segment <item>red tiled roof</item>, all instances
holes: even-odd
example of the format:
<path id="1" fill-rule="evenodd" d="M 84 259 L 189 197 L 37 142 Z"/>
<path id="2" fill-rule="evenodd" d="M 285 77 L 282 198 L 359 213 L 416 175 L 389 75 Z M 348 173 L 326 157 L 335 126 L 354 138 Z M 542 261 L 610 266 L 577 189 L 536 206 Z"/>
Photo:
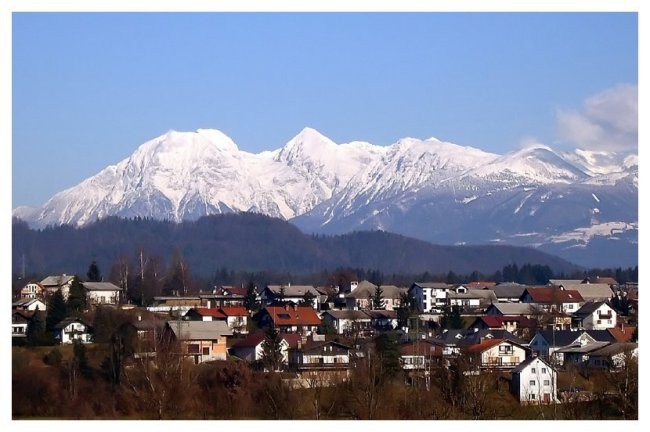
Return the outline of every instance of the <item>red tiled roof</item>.
<path id="1" fill-rule="evenodd" d="M 596 276 L 596 278 L 592 278 L 592 282 L 595 283 L 599 283 L 611 285 L 618 285 L 618 283 L 614 278 L 610 277 L 602 277 Z"/>
<path id="2" fill-rule="evenodd" d="M 469 352 L 483 352 L 506 341 L 506 339 L 486 339 L 481 342 L 477 344 L 469 345 L 466 350 Z"/>
<path id="3" fill-rule="evenodd" d="M 197 311 L 195 312 L 201 316 L 210 316 L 214 318 L 222 319 L 226 318 L 226 315 L 222 313 L 219 309 L 215 308 L 208 308 L 198 307 L 194 309 Z"/>
<path id="4" fill-rule="evenodd" d="M 310 326 L 317 326 L 321 324 L 321 321 L 314 309 L 308 306 L 304 307 L 295 307 L 272 306 L 267 306 L 265 309 L 270 316 L 276 326 L 291 326 L 295 325 Z"/>
<path id="5" fill-rule="evenodd" d="M 509 316 L 511 315 L 498 316 L 504 322 L 509 321 L 513 321 L 517 322 L 518 327 L 527 327 L 531 328 L 536 326 L 537 322 L 533 319 L 528 318 L 524 316 L 519 315 Z"/>
<path id="6" fill-rule="evenodd" d="M 216 290 L 215 294 L 218 295 L 225 295 L 227 294 L 223 291 L 227 291 L 230 295 L 237 296 L 246 296 L 247 292 L 247 288 L 238 287 L 234 286 L 226 286 L 220 288 Z"/>
<path id="7" fill-rule="evenodd" d="M 618 327 L 608 329 L 608 330 L 616 340 L 618 342 L 631 342 L 632 337 L 636 327 L 632 325 L 626 325 L 624 324 L 621 329 L 621 325 L 617 326 Z"/>
<path id="8" fill-rule="evenodd" d="M 501 328 L 503 323 L 503 317 L 501 316 L 491 315 L 488 315 L 484 316 L 477 318 L 481 320 L 490 328 Z"/>
<path id="9" fill-rule="evenodd" d="M 218 309 L 226 316 L 249 316 L 249 314 L 245 307 L 239 306 L 223 306 Z"/>
<path id="10" fill-rule="evenodd" d="M 422 340 L 417 342 L 416 341 L 400 346 L 399 350 L 401 355 L 415 355 L 438 356 L 442 356 L 442 348 L 438 345 L 426 340 Z"/>
<path id="11" fill-rule="evenodd" d="M 526 290 L 532 298 L 533 302 L 545 304 L 560 303 L 569 303 L 584 302 L 583 298 L 579 292 L 575 290 L 563 290 L 553 287 L 538 287 L 534 288 L 527 288 Z"/>

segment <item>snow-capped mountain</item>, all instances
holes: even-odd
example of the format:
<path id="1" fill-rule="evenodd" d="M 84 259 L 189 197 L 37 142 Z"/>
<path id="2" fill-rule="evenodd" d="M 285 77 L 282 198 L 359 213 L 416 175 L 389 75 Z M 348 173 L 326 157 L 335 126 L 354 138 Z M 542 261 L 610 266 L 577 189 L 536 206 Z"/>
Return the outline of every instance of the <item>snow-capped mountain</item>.
<path id="1" fill-rule="evenodd" d="M 217 130 L 201 129 L 195 132 L 169 132 L 143 144 L 129 157 L 53 197 L 39 209 L 19 207 L 13 213 L 34 227 L 61 224 L 84 224 L 109 215 L 128 217 L 138 216 L 177 221 L 197 218 L 204 215 L 244 211 L 252 211 L 290 220 L 306 232 L 340 233 L 361 229 L 383 229 L 438 243 L 457 244 L 500 243 L 535 246 L 587 265 L 620 265 L 608 262 L 607 250 L 616 251 L 615 258 L 631 261 L 636 259 L 638 211 L 638 156 L 602 152 L 558 152 L 546 146 L 538 145 L 499 155 L 430 138 L 425 140 L 404 138 L 389 146 L 379 146 L 364 142 L 337 144 L 314 129 L 306 128 L 278 150 L 253 154 L 240 150 L 230 138 Z M 594 251 L 590 244 L 608 239 L 607 246 Z"/>

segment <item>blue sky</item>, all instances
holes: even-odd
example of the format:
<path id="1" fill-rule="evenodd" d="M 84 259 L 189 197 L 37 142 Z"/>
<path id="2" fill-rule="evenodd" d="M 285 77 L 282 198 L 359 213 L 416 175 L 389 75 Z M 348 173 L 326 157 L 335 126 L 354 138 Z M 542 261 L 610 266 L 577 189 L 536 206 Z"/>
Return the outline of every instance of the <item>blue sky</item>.
<path id="1" fill-rule="evenodd" d="M 314 127 L 337 142 L 364 140 L 377 144 L 390 144 L 402 137 L 437 138 L 502 154 L 531 139 L 559 147 L 575 145 L 578 133 L 566 133 L 567 113 L 580 113 L 588 100 L 609 90 L 637 85 L 637 13 L 163 13 L 13 13 L 13 90 L 12 205 L 42 205 L 48 198 L 130 155 L 140 144 L 171 129 L 218 128 L 230 136 L 244 150 L 256 152 L 280 147 L 306 126 Z"/>

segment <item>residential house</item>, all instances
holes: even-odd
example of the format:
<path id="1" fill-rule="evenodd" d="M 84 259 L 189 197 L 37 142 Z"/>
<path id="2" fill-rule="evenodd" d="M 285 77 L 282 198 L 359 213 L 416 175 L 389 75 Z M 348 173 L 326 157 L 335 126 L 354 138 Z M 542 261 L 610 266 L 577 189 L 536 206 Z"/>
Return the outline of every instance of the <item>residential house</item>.
<path id="1" fill-rule="evenodd" d="M 564 361 L 564 355 L 557 351 L 563 348 L 573 346 L 581 346 L 598 341 L 603 342 L 610 342 L 614 341 L 614 337 L 606 330 L 576 330 L 539 330 L 531 340 L 529 346 L 534 355 L 541 357 L 555 365 L 562 365 Z"/>
<path id="2" fill-rule="evenodd" d="M 311 295 L 312 298 L 311 303 L 312 308 L 319 311 L 320 305 L 320 294 L 313 286 L 307 285 L 294 285 L 288 284 L 286 285 L 267 285 L 261 293 L 260 295 L 262 307 L 267 306 L 279 302 L 286 302 L 298 304 L 302 304 L 305 300 L 305 297 Z"/>
<path id="3" fill-rule="evenodd" d="M 581 329 L 592 330 L 603 330 L 616 327 L 617 323 L 617 312 L 605 302 L 601 301 L 602 302 L 590 302 L 585 304 L 573 314 L 572 319 L 573 327 Z"/>
<path id="4" fill-rule="evenodd" d="M 321 316 L 322 320 L 331 324 L 336 330 L 337 334 L 343 334 L 353 332 L 359 332 L 366 331 L 371 328 L 372 321 L 370 315 L 366 311 L 358 310 L 329 310 L 322 313 Z"/>
<path id="5" fill-rule="evenodd" d="M 599 276 L 594 276 L 583 280 L 583 283 L 596 284 L 606 284 L 610 286 L 610 288 L 618 287 L 618 281 L 612 277 L 604 276 L 603 277 Z"/>
<path id="6" fill-rule="evenodd" d="M 369 310 L 365 311 L 371 319 L 371 326 L 375 329 L 381 331 L 385 331 L 397 329 L 398 323 L 397 311 L 393 310 Z"/>
<path id="7" fill-rule="evenodd" d="M 54 332 L 55 338 L 59 340 L 63 344 L 68 344 L 73 343 L 74 340 L 79 340 L 83 343 L 91 343 L 91 330 L 89 325 L 85 323 L 82 319 L 74 317 L 68 317 L 63 320 L 54 326 Z"/>
<path id="8" fill-rule="evenodd" d="M 576 366 L 581 367 L 585 366 L 588 361 L 589 357 L 592 352 L 600 349 L 610 344 L 610 342 L 602 342 L 596 341 L 594 342 L 588 342 L 578 345 L 573 345 L 560 348 L 556 352 L 557 355 L 562 357 L 562 366 L 566 367 L 571 366 Z"/>
<path id="9" fill-rule="evenodd" d="M 518 315 L 530 318 L 536 315 L 538 310 L 538 305 L 530 303 L 495 303 L 486 308 L 485 314 L 488 316 L 514 316 Z"/>
<path id="10" fill-rule="evenodd" d="M 611 369 L 618 369 L 625 366 L 626 360 L 630 357 L 638 359 L 638 344 L 634 343 L 624 343 L 614 342 L 594 351 L 589 354 L 588 365 L 591 367 Z"/>
<path id="11" fill-rule="evenodd" d="M 623 323 L 621 323 L 614 327 L 607 330 L 611 333 L 616 342 L 626 343 L 624 342 L 633 342 L 634 333 L 636 329 L 636 326 Z"/>
<path id="12" fill-rule="evenodd" d="M 430 282 L 417 282 L 412 284 L 408 291 L 409 295 L 413 297 L 420 311 L 424 313 L 432 313 L 430 312 L 441 313 L 447 302 L 447 293 L 451 290 L 452 286 L 446 283 Z"/>
<path id="13" fill-rule="evenodd" d="M 198 296 L 155 296 L 153 299 L 153 303 L 151 306 L 147 306 L 147 310 L 151 312 L 162 313 L 173 313 L 178 316 L 182 316 L 189 311 L 189 309 L 202 306 L 202 302 L 201 297 L 197 295 Z"/>
<path id="14" fill-rule="evenodd" d="M 116 305 L 120 303 L 122 288 L 117 286 L 110 282 L 83 282 L 82 284 L 86 291 L 88 301 L 95 305 Z"/>
<path id="15" fill-rule="evenodd" d="M 447 293 L 447 305 L 459 307 L 465 311 L 469 311 L 486 308 L 491 304 L 497 302 L 497 298 L 495 294 L 492 290 L 484 289 L 471 289 L 464 292 L 457 292 L 451 291 Z"/>
<path id="16" fill-rule="evenodd" d="M 506 330 L 502 329 L 485 329 L 481 330 L 477 329 L 468 329 L 463 334 L 463 338 L 460 342 L 460 346 L 465 346 L 477 344 L 489 339 L 505 339 L 523 346 L 528 345 L 525 341 Z"/>
<path id="17" fill-rule="evenodd" d="M 234 333 L 245 334 L 249 332 L 247 328 L 248 324 L 249 314 L 247 310 L 242 306 L 220 306 L 220 311 L 225 315 L 228 326 Z"/>
<path id="18" fill-rule="evenodd" d="M 12 310 L 31 311 L 39 310 L 40 311 L 45 311 L 47 308 L 46 304 L 39 298 L 23 298 L 12 303 Z"/>
<path id="19" fill-rule="evenodd" d="M 523 303 L 529 304 L 533 303 L 538 305 L 546 312 L 558 312 L 566 314 L 572 314 L 579 309 L 580 305 L 585 302 L 579 292 L 574 290 L 568 290 L 555 287 L 530 287 L 525 289 L 523 294 L 521 295 L 520 300 Z"/>
<path id="20" fill-rule="evenodd" d="M 502 303 L 516 303 L 520 302 L 521 295 L 522 295 L 528 286 L 526 285 L 514 283 L 501 283 L 490 288 L 494 293 L 497 298 L 497 302 Z"/>
<path id="21" fill-rule="evenodd" d="M 470 361 L 472 361 L 481 368 L 492 368 L 505 369 L 514 368 L 526 359 L 527 355 L 527 348 L 520 344 L 507 339 L 490 339 L 488 338 L 477 344 L 468 345 L 463 348 L 463 352 L 470 357 Z"/>
<path id="22" fill-rule="evenodd" d="M 484 315 L 476 318 L 468 328 L 469 329 L 488 330 L 495 330 L 502 329 L 514 334 L 524 337 L 532 336 L 531 331 L 537 327 L 537 322 L 533 320 L 520 315 Z"/>
<path id="23" fill-rule="evenodd" d="M 444 347 L 442 342 L 428 339 L 410 341 L 399 345 L 400 358 L 400 362 L 403 369 L 408 371 L 413 370 L 428 370 L 431 366 L 440 362 L 443 356 L 443 351 Z"/>
<path id="24" fill-rule="evenodd" d="M 196 321 L 214 321 L 219 320 L 226 321 L 226 315 L 218 308 L 213 308 L 197 307 L 189 309 L 185 314 L 184 318 L 189 320 Z"/>
<path id="25" fill-rule="evenodd" d="M 543 359 L 539 357 L 530 357 L 522 362 L 512 370 L 512 376 L 510 388 L 515 397 L 523 404 L 553 403 L 557 402 L 557 372 L 553 366 Z"/>
<path id="26" fill-rule="evenodd" d="M 230 347 L 229 351 L 231 355 L 242 359 L 250 363 L 254 363 L 260 361 L 263 355 L 263 343 L 266 337 L 266 331 L 260 330 L 246 336 L 245 338 L 237 341 Z M 288 353 L 290 348 L 295 348 L 301 337 L 298 333 L 280 333 L 279 336 L 281 340 L 280 344 L 284 364 L 288 364 Z"/>
<path id="27" fill-rule="evenodd" d="M 120 337 L 127 348 L 132 354 L 134 358 L 152 357 L 156 355 L 156 351 L 162 341 L 163 338 L 166 321 L 161 319 L 144 319 L 139 315 L 137 320 L 132 322 L 126 322 L 119 327 L 116 333 Z"/>
<path id="28" fill-rule="evenodd" d="M 30 282 L 23 287 L 20 292 L 20 299 L 26 299 L 43 298 L 45 293 L 45 289 L 40 283 L 36 282 Z"/>
<path id="29" fill-rule="evenodd" d="M 462 284 L 467 288 L 470 289 L 491 289 L 498 284 L 496 282 L 482 281 L 473 281 L 466 284 Z"/>
<path id="30" fill-rule="evenodd" d="M 305 335 L 315 333 L 321 321 L 316 312 L 312 307 L 307 306 L 287 305 L 281 306 L 266 306 L 259 314 L 259 320 L 261 328 L 273 324 L 280 332 L 295 333 L 299 333 Z"/>
<path id="31" fill-rule="evenodd" d="M 325 340 L 324 335 L 313 335 L 313 338 L 299 341 L 296 347 L 289 350 L 289 369 L 297 372 L 303 377 L 316 377 L 320 375 L 329 374 L 335 376 L 345 376 L 350 366 L 350 359 L 351 347 L 345 345 L 337 342 Z"/>
<path id="32" fill-rule="evenodd" d="M 565 290 L 571 290 L 578 291 L 583 299 L 583 302 L 590 302 L 607 301 L 611 299 L 614 294 L 614 292 L 608 284 L 600 283 L 577 283 L 575 284 L 563 284 L 559 286 Z"/>
<path id="33" fill-rule="evenodd" d="M 349 293 L 345 295 L 346 303 L 346 308 L 351 309 L 361 309 L 365 310 L 374 309 L 373 301 L 379 288 L 378 286 L 365 280 L 358 283 Z M 408 290 L 406 288 L 402 288 L 392 285 L 381 285 L 380 289 L 383 302 L 383 309 L 388 310 L 395 310 L 401 306 L 402 297 L 406 295 Z"/>
<path id="34" fill-rule="evenodd" d="M 232 336 L 232 332 L 225 321 L 201 321 L 176 320 L 172 321 L 167 321 L 165 331 L 174 339 L 180 342 L 182 355 L 191 358 L 195 364 L 215 360 L 225 360 L 227 356 L 227 337 Z"/>
<path id="35" fill-rule="evenodd" d="M 45 295 L 50 295 L 54 294 L 57 290 L 61 289 L 64 299 L 67 300 L 74 276 L 70 276 L 64 273 L 65 274 L 59 275 L 48 276 L 39 283 L 45 291 Z"/>
<path id="36" fill-rule="evenodd" d="M 12 313 L 12 338 L 26 338 L 27 327 L 33 313 L 19 310 L 14 310 Z"/>
<path id="37" fill-rule="evenodd" d="M 439 343 L 443 348 L 443 357 L 451 357 L 459 355 L 461 350 L 462 341 L 464 338 L 464 330 L 457 330 L 453 329 L 451 330 L 445 329 L 441 334 L 437 336 L 434 340 L 435 343 Z"/>
<path id="38" fill-rule="evenodd" d="M 224 306 L 243 306 L 245 298 L 247 294 L 247 288 L 234 286 L 223 286 L 215 289 L 209 294 L 199 294 L 202 306 L 209 308 Z M 257 287 L 255 287 L 254 291 L 256 295 L 256 298 L 259 302 L 259 293 Z"/>

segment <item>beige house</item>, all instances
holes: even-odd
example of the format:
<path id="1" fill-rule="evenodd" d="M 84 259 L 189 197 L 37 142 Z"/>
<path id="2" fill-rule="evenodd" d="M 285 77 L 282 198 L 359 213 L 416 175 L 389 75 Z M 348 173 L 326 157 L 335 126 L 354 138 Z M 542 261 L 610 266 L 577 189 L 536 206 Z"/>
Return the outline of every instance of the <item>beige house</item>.
<path id="1" fill-rule="evenodd" d="M 115 305 L 119 304 L 122 290 L 123 289 L 109 282 L 83 282 L 82 285 L 86 290 L 88 301 L 93 304 L 106 304 Z"/>
<path id="2" fill-rule="evenodd" d="M 195 364 L 207 361 L 216 360 L 226 360 L 227 354 L 227 337 L 232 336 L 232 332 L 225 321 L 196 321 L 176 320 L 167 322 L 165 330 L 171 332 L 172 337 L 180 342 L 181 346 L 181 351 L 185 357 L 192 358 Z"/>
<path id="3" fill-rule="evenodd" d="M 480 368 L 491 368 L 508 369 L 516 367 L 526 359 L 527 351 L 523 346 L 506 339 L 487 339 L 477 344 L 471 345 L 466 348 L 466 353 L 476 359 Z"/>
<path id="4" fill-rule="evenodd" d="M 64 298 L 67 300 L 74 276 L 70 276 L 64 273 L 65 274 L 49 276 L 42 280 L 40 283 L 44 290 L 47 295 L 51 295 L 55 293 L 60 288 Z"/>

